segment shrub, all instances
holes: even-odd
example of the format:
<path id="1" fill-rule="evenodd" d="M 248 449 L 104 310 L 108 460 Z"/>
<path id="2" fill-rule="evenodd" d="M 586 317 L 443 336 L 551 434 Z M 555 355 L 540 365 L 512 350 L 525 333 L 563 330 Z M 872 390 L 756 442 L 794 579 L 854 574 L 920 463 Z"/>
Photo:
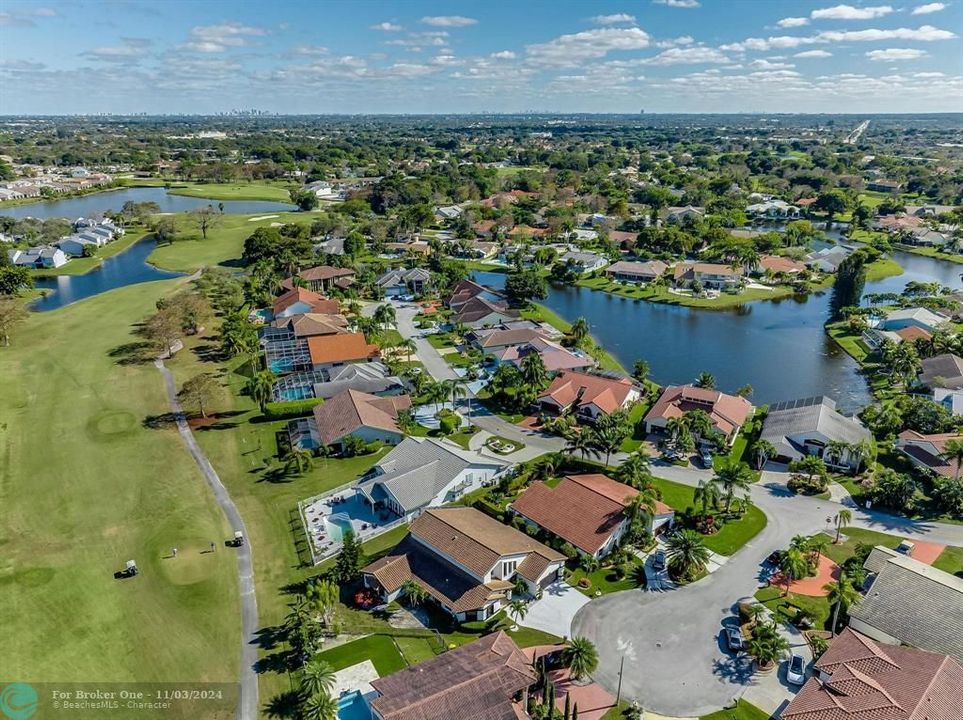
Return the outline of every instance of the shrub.
<path id="1" fill-rule="evenodd" d="M 458 428 L 460 424 L 458 416 L 448 415 L 440 418 L 440 432 L 444 435 L 449 435 L 455 432 Z"/>
<path id="2" fill-rule="evenodd" d="M 570 560 L 575 559 L 578 554 L 576 549 L 570 543 L 565 542 L 557 549 Z"/>
<path id="3" fill-rule="evenodd" d="M 800 494 L 809 495 L 813 495 L 822 493 L 826 491 L 828 487 L 828 477 L 817 475 L 810 477 L 803 475 L 793 474 L 787 483 L 787 487 L 792 491 Z"/>
<path id="4" fill-rule="evenodd" d="M 583 577 L 578 580 L 578 586 L 583 589 L 589 589 L 592 585 L 591 580 L 587 577 Z"/>
<path id="5" fill-rule="evenodd" d="M 273 420 L 290 419 L 310 415 L 314 407 L 324 402 L 319 398 L 311 398 L 303 400 L 284 402 L 275 402 L 267 403 L 263 414 L 266 419 Z"/>

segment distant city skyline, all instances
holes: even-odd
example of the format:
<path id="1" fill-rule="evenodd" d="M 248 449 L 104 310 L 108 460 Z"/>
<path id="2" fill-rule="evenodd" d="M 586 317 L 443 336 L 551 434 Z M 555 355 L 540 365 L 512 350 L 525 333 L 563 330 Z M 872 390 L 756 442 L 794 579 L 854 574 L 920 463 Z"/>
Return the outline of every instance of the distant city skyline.
<path id="1" fill-rule="evenodd" d="M 281 114 L 639 113 L 790 113 L 963 112 L 963 2 L 843 3 L 784 0 L 639 0 L 620 2 L 355 2 L 343 3 L 284 0 L 268 3 L 102 0 L 59 2 L 41 0 L 0 5 L 0 114 L 215 114 L 243 108 Z"/>

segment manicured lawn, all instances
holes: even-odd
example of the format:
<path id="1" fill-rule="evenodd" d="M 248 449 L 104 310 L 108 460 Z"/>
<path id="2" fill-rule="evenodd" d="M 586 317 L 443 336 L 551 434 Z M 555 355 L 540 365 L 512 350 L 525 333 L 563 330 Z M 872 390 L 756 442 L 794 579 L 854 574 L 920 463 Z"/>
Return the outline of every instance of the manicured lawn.
<path id="1" fill-rule="evenodd" d="M 631 573 L 624 578 L 616 579 L 614 568 L 610 567 L 604 567 L 591 573 L 586 573 L 582 568 L 577 568 L 569 574 L 567 581 L 581 592 L 590 597 L 594 597 L 597 590 L 605 594 L 619 591 L 635 589 L 639 586 L 633 578 Z M 586 576 L 591 582 L 591 586 L 587 588 L 579 587 L 577 582 Z M 633 563 L 634 567 L 640 563 Z"/>
<path id="2" fill-rule="evenodd" d="M 187 184 L 174 186 L 169 192 L 170 194 L 209 199 L 218 201 L 241 200 L 260 200 L 290 203 L 289 190 L 297 186 L 290 184 L 275 184 L 258 182 L 230 184 L 209 183 Z"/>
<path id="3" fill-rule="evenodd" d="M 963 578 L 963 548 L 951 546 L 947 546 L 933 564 L 933 567 L 958 576 Z"/>
<path id="4" fill-rule="evenodd" d="M 451 335 L 448 333 L 434 333 L 426 336 L 428 343 L 436 349 L 442 349 L 449 348 L 454 346 Z"/>
<path id="5" fill-rule="evenodd" d="M 413 665 L 436 656 L 435 646 L 427 638 L 419 637 L 395 636 L 393 639 L 400 650 L 403 657 L 408 665 Z"/>
<path id="6" fill-rule="evenodd" d="M 835 533 L 827 534 L 830 542 L 824 553 L 839 564 L 855 554 L 857 545 L 861 544 L 874 546 L 881 545 L 894 549 L 905 539 L 913 539 L 856 528 L 843 528 L 842 535 L 848 539 L 835 545 L 831 543 Z M 963 576 L 963 547 L 947 546 L 932 565 L 937 568 L 949 573 Z"/>
<path id="7" fill-rule="evenodd" d="M 861 363 L 865 362 L 870 353 L 869 349 L 862 340 L 861 333 L 852 331 L 849 327 L 848 322 L 843 321 L 826 325 L 826 331 L 840 346 L 845 351 L 856 360 Z"/>
<path id="8" fill-rule="evenodd" d="M 825 597 L 812 597 L 791 592 L 787 597 L 783 597 L 784 591 L 783 587 L 770 586 L 758 590 L 755 594 L 756 599 L 772 611 L 779 622 L 790 622 L 794 620 L 797 612 L 797 608 L 805 611 L 813 617 L 813 628 L 824 629 L 830 620 L 832 607 Z"/>
<path id="9" fill-rule="evenodd" d="M 633 406 L 629 413 L 629 422 L 633 430 L 631 436 L 625 439 L 622 444 L 620 450 L 629 453 L 633 452 L 639 448 L 646 437 L 645 426 L 642 420 L 652 404 L 647 400 L 643 400 Z"/>
<path id="10" fill-rule="evenodd" d="M 741 518 L 727 522 L 719 532 L 704 537 L 705 545 L 714 552 L 723 555 L 732 555 L 764 528 L 767 522 L 766 515 L 757 507 L 753 506 Z M 655 486 L 662 491 L 663 501 L 680 513 L 688 507 L 694 506 L 694 488 L 659 478 L 654 478 Z"/>
<path id="11" fill-rule="evenodd" d="M 738 306 L 747 302 L 785 298 L 795 293 L 790 286 L 775 286 L 770 289 L 748 288 L 738 293 L 730 293 L 722 292 L 718 297 L 710 298 L 695 297 L 670 292 L 666 287 L 626 285 L 612 281 L 605 277 L 582 279 L 575 283 L 579 286 L 620 296 L 630 300 L 655 302 L 668 304 L 710 309 L 720 309 Z"/>
<path id="12" fill-rule="evenodd" d="M 902 275 L 904 271 L 902 267 L 895 261 L 889 258 L 881 258 L 867 265 L 867 275 L 866 279 L 869 281 L 877 281 L 885 278 Z"/>
<path id="13" fill-rule="evenodd" d="M 33 272 L 34 277 L 51 277 L 59 275 L 78 275 L 87 273 L 99 267 L 106 259 L 119 254 L 130 247 L 136 242 L 145 237 L 147 231 L 134 229 L 128 229 L 127 233 L 120 239 L 112 242 L 97 250 L 97 254 L 92 257 L 80 257 L 72 259 L 65 265 L 54 270 L 38 270 Z"/>
<path id="14" fill-rule="evenodd" d="M 34 314 L 14 332 L 11 347 L 0 349 L 0 623 L 4 629 L 3 674 L 31 682 L 57 680 L 65 682 L 237 681 L 240 626 L 235 554 L 224 547 L 207 553 L 211 541 L 219 544 L 232 534 L 203 478 L 173 427 L 149 428 L 144 420 L 169 411 L 162 377 L 151 363 L 128 362 L 132 343 L 140 342 L 131 327 L 153 311 L 157 299 L 176 288 L 181 281 L 165 281 L 125 287 L 49 313 Z M 129 558 L 137 561 L 141 575 L 121 582 L 112 576 Z M 176 559 L 166 557 L 174 545 L 180 550 Z"/>
<path id="15" fill-rule="evenodd" d="M 898 249 L 902 251 L 923 256 L 931 257 L 959 264 L 963 264 L 963 255 L 949 253 L 943 252 L 935 248 L 914 246 L 910 245 L 897 244 Z"/>
<path id="16" fill-rule="evenodd" d="M 769 720 L 770 716 L 759 708 L 744 700 L 739 699 L 734 707 L 730 709 L 726 709 L 717 711 L 708 715 L 703 716 L 698 720 Z"/>
<path id="17" fill-rule="evenodd" d="M 295 222 L 310 223 L 315 213 L 282 213 L 257 215 L 224 215 L 219 218 L 216 225 L 208 231 L 208 239 L 201 239 L 200 230 L 192 224 L 190 213 L 179 213 L 175 217 L 179 238 L 172 243 L 157 247 L 148 258 L 150 263 L 164 269 L 183 272 L 191 272 L 205 266 L 225 265 L 235 267 L 239 266 L 245 239 L 251 235 L 256 228 L 277 223 Z M 265 219 L 251 221 L 268 215 Z"/>
<path id="18" fill-rule="evenodd" d="M 327 662 L 336 671 L 349 667 L 370 659 L 380 677 L 396 672 L 405 668 L 407 664 L 395 645 L 391 637 L 384 635 L 371 635 L 322 652 L 315 656 Z"/>
<path id="19" fill-rule="evenodd" d="M 520 626 L 518 631 L 506 631 L 514 640 L 519 647 L 524 648 L 542 645 L 554 645 L 563 643 L 562 638 L 546 632 L 537 629 Z"/>
<path id="20" fill-rule="evenodd" d="M 522 317 L 539 322 L 545 322 L 564 333 L 568 333 L 572 324 L 542 304 L 535 304 L 533 308 L 522 311 Z M 598 360 L 600 369 L 613 371 L 628 375 L 628 371 L 621 365 L 617 359 L 603 348 L 589 350 L 590 354 Z"/>

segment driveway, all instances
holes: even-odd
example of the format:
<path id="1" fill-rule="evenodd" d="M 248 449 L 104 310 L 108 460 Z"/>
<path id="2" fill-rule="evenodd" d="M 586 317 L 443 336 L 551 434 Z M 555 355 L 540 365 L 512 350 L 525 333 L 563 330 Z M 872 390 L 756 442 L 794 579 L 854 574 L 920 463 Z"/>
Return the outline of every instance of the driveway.
<path id="1" fill-rule="evenodd" d="M 573 587 L 564 582 L 557 582 L 547 587 L 543 592 L 542 598 L 529 604 L 528 611 L 524 619 L 517 624 L 551 633 L 562 638 L 570 636 L 573 619 L 581 608 L 589 603 L 589 598 Z"/>
<path id="2" fill-rule="evenodd" d="M 415 342 L 417 356 L 424 366 L 429 375 L 437 381 L 454 379 L 459 378 L 451 366 L 436 349 L 425 338 L 422 330 L 415 327 L 413 318 L 419 313 L 419 307 L 408 304 L 396 305 L 396 318 L 395 325 L 400 335 L 406 339 L 411 339 Z"/>

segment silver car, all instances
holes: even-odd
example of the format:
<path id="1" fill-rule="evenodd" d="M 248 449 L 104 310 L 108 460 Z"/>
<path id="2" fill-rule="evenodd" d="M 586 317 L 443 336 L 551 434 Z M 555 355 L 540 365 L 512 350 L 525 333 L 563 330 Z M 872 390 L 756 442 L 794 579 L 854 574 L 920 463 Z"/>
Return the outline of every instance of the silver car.
<path id="1" fill-rule="evenodd" d="M 787 681 L 792 684 L 797 685 L 803 685 L 806 680 L 805 660 L 800 655 L 792 654 L 788 661 L 787 670 Z"/>

